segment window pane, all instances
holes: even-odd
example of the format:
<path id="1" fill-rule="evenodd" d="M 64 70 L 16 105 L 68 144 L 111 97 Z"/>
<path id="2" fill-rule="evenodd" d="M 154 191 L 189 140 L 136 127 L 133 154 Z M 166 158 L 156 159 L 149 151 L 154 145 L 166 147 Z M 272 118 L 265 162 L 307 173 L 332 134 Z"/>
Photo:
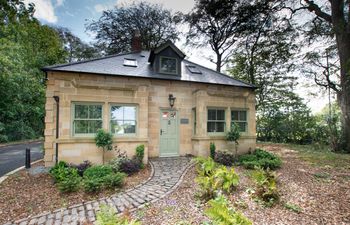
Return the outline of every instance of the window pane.
<path id="1" fill-rule="evenodd" d="M 239 131 L 242 132 L 246 132 L 247 127 L 246 129 L 247 123 L 248 122 L 234 122 L 236 123 L 232 123 L 231 126 L 234 126 L 234 124 L 237 124 L 239 128 Z"/>
<path id="2" fill-rule="evenodd" d="M 134 128 L 136 128 L 135 123 L 135 121 L 124 121 L 124 126 L 123 124 L 124 132 L 124 133 L 128 134 L 129 133 L 135 133 L 136 129 Z"/>
<path id="3" fill-rule="evenodd" d="M 176 73 L 176 59 L 174 58 L 161 58 L 160 67 L 162 72 L 172 73 Z"/>
<path id="4" fill-rule="evenodd" d="M 87 119 L 88 117 L 88 105 L 75 105 L 75 118 Z"/>
<path id="5" fill-rule="evenodd" d="M 122 134 L 135 133 L 136 131 L 136 122 L 134 121 L 111 121 L 111 132 L 115 134 Z"/>
<path id="6" fill-rule="evenodd" d="M 123 120 L 123 107 L 119 106 L 112 106 L 111 109 L 111 119 L 114 120 Z"/>
<path id="7" fill-rule="evenodd" d="M 231 119 L 235 121 L 239 120 L 238 119 L 238 111 L 231 111 Z"/>
<path id="8" fill-rule="evenodd" d="M 225 122 L 216 122 L 216 132 L 225 132 Z"/>
<path id="9" fill-rule="evenodd" d="M 102 118 L 102 106 L 100 105 L 89 105 L 89 118 L 92 119 L 98 119 Z"/>
<path id="10" fill-rule="evenodd" d="M 225 110 L 217 110 L 217 120 L 225 120 Z"/>
<path id="11" fill-rule="evenodd" d="M 239 116 L 239 120 L 242 121 L 246 121 L 247 120 L 246 111 L 240 111 Z"/>
<path id="12" fill-rule="evenodd" d="M 215 132 L 215 122 L 208 122 L 207 125 L 207 132 Z"/>
<path id="13" fill-rule="evenodd" d="M 89 133 L 96 133 L 98 129 L 101 129 L 102 127 L 102 121 L 100 120 L 95 120 L 91 121 L 88 121 L 89 125 Z"/>
<path id="14" fill-rule="evenodd" d="M 216 120 L 216 110 L 214 109 L 209 109 L 208 112 L 208 120 Z"/>
<path id="15" fill-rule="evenodd" d="M 89 127 L 88 122 L 90 121 L 82 120 L 77 120 L 79 121 L 74 121 L 74 130 L 75 134 L 87 134 L 89 131 Z"/>
<path id="16" fill-rule="evenodd" d="M 124 118 L 122 119 L 127 120 L 136 120 L 136 107 L 125 106 L 124 108 L 123 106 L 124 110 Z"/>

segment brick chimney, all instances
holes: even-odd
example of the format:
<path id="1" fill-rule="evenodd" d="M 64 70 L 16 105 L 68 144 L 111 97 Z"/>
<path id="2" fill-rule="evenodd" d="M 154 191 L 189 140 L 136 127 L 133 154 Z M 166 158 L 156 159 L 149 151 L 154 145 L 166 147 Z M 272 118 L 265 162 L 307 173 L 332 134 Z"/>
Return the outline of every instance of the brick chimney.
<path id="1" fill-rule="evenodd" d="M 141 41 L 141 37 L 140 32 L 139 30 L 135 30 L 134 33 L 134 37 L 133 35 L 131 46 L 132 46 L 131 50 L 134 52 L 140 52 L 142 50 Z"/>

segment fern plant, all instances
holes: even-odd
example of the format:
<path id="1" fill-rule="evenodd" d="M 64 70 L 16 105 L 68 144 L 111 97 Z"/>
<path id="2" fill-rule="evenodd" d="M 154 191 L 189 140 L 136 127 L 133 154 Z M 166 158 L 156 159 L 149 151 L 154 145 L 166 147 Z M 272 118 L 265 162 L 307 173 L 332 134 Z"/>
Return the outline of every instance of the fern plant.
<path id="1" fill-rule="evenodd" d="M 221 189 L 226 192 L 229 193 L 236 187 L 238 186 L 239 182 L 239 176 L 235 173 L 234 168 L 227 169 L 227 167 L 223 166 L 219 166 L 215 171 L 214 175 L 214 179 L 215 179 L 217 184 L 219 184 L 220 188 Z"/>
<path id="2" fill-rule="evenodd" d="M 105 205 L 101 205 L 100 207 L 100 211 L 96 214 L 96 223 L 99 225 L 141 225 L 141 223 L 135 220 L 132 220 L 124 216 L 125 217 L 119 217 L 113 208 L 109 206 Z"/>
<path id="3" fill-rule="evenodd" d="M 252 174 L 252 178 L 255 184 L 255 196 L 260 200 L 262 200 L 264 205 L 270 207 L 274 205 L 279 199 L 279 194 L 277 189 L 276 174 L 270 170 L 269 169 L 265 170 L 261 168 L 257 168 Z"/>
<path id="4" fill-rule="evenodd" d="M 240 212 L 235 210 L 228 202 L 226 198 L 222 195 L 219 195 L 219 196 L 214 199 L 213 199 L 208 202 L 209 206 L 210 207 L 205 210 L 205 214 L 212 220 L 213 224 L 222 225 L 252 225 L 252 222 Z"/>

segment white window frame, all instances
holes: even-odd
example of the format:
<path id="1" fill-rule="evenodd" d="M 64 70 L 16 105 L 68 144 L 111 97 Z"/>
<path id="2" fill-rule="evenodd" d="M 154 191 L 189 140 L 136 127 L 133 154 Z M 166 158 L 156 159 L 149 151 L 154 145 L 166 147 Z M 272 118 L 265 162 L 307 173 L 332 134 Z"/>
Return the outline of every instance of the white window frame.
<path id="1" fill-rule="evenodd" d="M 75 121 L 79 120 L 79 121 L 83 120 L 88 121 L 101 121 L 101 129 L 103 129 L 104 117 L 104 103 L 98 102 L 72 102 L 71 113 L 71 120 L 72 132 L 72 136 L 77 137 L 94 137 L 96 133 L 75 133 L 75 124 L 74 126 Z M 88 118 L 88 119 L 75 118 L 75 109 L 76 105 L 85 105 L 89 106 L 90 105 L 94 105 L 101 106 L 101 118 L 97 119 L 92 119 Z"/>
<path id="2" fill-rule="evenodd" d="M 109 106 L 109 132 L 110 132 L 115 136 L 121 137 L 126 136 L 137 136 L 138 132 L 138 119 L 139 121 L 138 114 L 139 109 L 138 105 L 134 104 L 115 103 L 111 103 Z M 112 109 L 113 106 L 128 107 L 135 107 L 135 133 L 127 133 L 121 134 L 113 133 L 112 130 L 112 117 L 111 113 Z M 124 122 L 124 119 L 123 120 Z"/>
<path id="3" fill-rule="evenodd" d="M 162 56 L 160 56 L 159 61 L 159 72 L 165 74 L 177 75 L 178 73 L 178 59 L 174 57 Z M 171 72 L 163 71 L 162 68 L 162 60 L 165 59 L 175 59 L 176 63 L 175 68 L 176 68 L 176 72 L 175 73 Z"/>

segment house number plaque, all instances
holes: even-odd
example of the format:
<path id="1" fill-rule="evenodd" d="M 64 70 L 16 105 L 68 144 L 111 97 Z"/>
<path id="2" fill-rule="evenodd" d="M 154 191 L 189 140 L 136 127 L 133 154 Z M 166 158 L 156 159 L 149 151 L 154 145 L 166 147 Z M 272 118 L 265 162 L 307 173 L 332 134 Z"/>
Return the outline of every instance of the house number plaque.
<path id="1" fill-rule="evenodd" d="M 189 119 L 187 118 L 181 118 L 180 123 L 183 124 L 189 124 Z"/>

